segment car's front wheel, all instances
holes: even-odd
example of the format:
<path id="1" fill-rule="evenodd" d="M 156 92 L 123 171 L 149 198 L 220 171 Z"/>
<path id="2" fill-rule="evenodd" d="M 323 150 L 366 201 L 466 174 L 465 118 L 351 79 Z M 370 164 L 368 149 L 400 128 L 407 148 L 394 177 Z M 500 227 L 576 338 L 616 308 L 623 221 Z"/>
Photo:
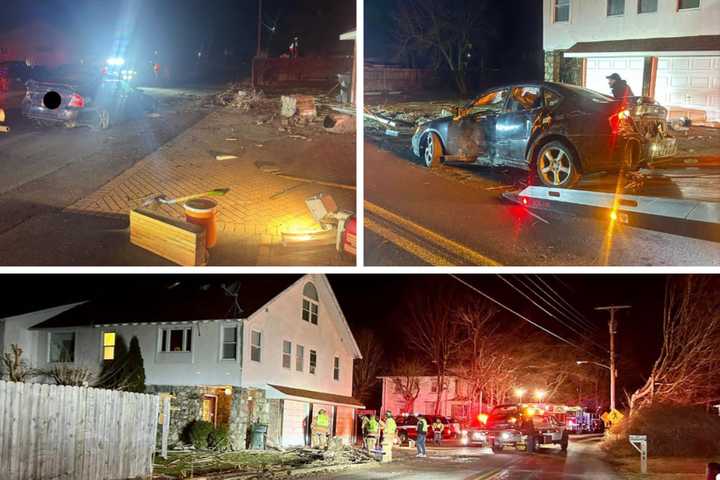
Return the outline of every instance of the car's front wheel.
<path id="1" fill-rule="evenodd" d="M 439 166 L 441 162 L 441 158 L 443 154 L 443 147 L 439 135 L 433 132 L 430 132 L 423 137 L 423 159 L 427 168 L 434 168 Z"/>
<path id="2" fill-rule="evenodd" d="M 566 188 L 571 188 L 579 182 L 581 175 L 577 168 L 577 160 L 573 151 L 565 143 L 558 141 L 552 141 L 543 146 L 540 150 L 537 157 L 536 166 L 537 174 L 540 181 L 545 187 Z"/>

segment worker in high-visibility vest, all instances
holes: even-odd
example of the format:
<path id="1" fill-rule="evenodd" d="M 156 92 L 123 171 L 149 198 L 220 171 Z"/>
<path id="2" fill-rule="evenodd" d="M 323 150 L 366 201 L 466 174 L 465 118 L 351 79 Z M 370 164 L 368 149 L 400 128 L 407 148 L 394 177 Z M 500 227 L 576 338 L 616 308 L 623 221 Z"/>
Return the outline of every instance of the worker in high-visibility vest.
<path id="1" fill-rule="evenodd" d="M 397 425 L 390 410 L 387 410 L 384 422 L 382 422 L 383 430 L 382 448 L 384 453 L 382 460 L 384 462 L 388 462 L 392 461 L 392 449 L 393 447 L 397 429 Z"/>
<path id="2" fill-rule="evenodd" d="M 329 417 L 324 409 L 320 409 L 317 416 L 314 419 L 311 426 L 312 436 L 312 444 L 313 448 L 327 449 L 327 440 L 329 432 Z"/>
<path id="3" fill-rule="evenodd" d="M 373 413 L 370 417 L 367 427 L 367 436 L 366 441 L 368 453 L 374 451 L 376 446 L 377 438 L 379 436 L 380 428 L 380 424 Z"/>

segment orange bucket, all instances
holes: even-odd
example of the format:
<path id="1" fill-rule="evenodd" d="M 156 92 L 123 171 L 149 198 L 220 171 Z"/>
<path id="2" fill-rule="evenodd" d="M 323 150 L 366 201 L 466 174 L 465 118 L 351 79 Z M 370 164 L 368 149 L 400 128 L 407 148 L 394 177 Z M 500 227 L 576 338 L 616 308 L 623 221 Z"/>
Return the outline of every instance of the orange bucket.
<path id="1" fill-rule="evenodd" d="M 217 229 L 216 220 L 217 204 L 215 201 L 205 198 L 188 200 L 184 205 L 183 204 L 186 216 L 186 221 L 203 227 L 206 232 L 206 248 L 212 248 L 217 243 Z"/>

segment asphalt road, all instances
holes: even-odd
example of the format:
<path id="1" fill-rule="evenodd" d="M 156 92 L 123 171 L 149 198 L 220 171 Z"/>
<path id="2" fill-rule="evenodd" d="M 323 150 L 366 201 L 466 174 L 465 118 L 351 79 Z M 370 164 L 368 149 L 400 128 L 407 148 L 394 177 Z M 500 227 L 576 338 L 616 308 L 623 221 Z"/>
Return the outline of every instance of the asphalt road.
<path id="1" fill-rule="evenodd" d="M 479 265 L 484 266 L 504 265 L 595 266 L 712 266 L 720 264 L 720 245 L 715 242 L 627 226 L 619 224 L 610 229 L 610 223 L 576 216 L 544 213 L 534 216 L 524 208 L 501 199 L 502 192 L 512 190 L 525 174 L 519 171 L 463 166 L 445 166 L 430 170 L 419 164 L 410 151 L 408 138 L 385 138 L 380 141 L 366 136 L 364 173 L 365 177 L 365 266 Z M 611 188 L 615 178 L 598 178 L 588 181 L 589 187 L 604 190 Z"/>
<path id="2" fill-rule="evenodd" d="M 614 480 L 622 479 L 600 458 L 597 446 L 598 436 L 580 436 L 572 439 L 567 453 L 562 453 L 559 448 L 550 446 L 541 449 L 539 453 L 529 454 L 510 449 L 500 454 L 493 454 L 490 449 L 475 447 L 441 448 L 428 447 L 428 458 L 416 458 L 413 450 L 395 448 L 394 453 L 394 461 L 388 464 L 314 477 L 325 480 L 335 479 L 342 480 L 384 480 L 395 479 L 428 480 L 434 479 L 453 480 Z"/>
<path id="3" fill-rule="evenodd" d="M 147 92 L 159 100 L 159 116 L 147 116 L 136 118 L 102 131 L 92 130 L 85 127 L 69 129 L 63 127 L 43 128 L 22 119 L 17 111 L 8 111 L 9 134 L 0 134 L 0 241 L 5 233 L 36 217 L 57 212 L 89 194 L 194 124 L 208 114 L 209 110 L 186 107 L 213 90 L 152 89 Z"/>

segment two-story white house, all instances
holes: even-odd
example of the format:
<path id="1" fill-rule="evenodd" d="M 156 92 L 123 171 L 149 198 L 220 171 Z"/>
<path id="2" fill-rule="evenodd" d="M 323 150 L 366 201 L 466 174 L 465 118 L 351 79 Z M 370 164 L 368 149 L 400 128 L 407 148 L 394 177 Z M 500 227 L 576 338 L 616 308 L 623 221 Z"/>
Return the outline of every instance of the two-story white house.
<path id="1" fill-rule="evenodd" d="M 330 414 L 333 434 L 347 442 L 353 441 L 356 409 L 363 407 L 352 395 L 353 360 L 360 357 L 360 352 L 327 278 L 320 274 L 299 277 L 279 275 L 238 276 L 239 289 L 205 279 L 187 277 L 138 298 L 110 297 L 25 314 L 0 320 L 0 345 L 6 352 L 12 344 L 19 344 L 31 365 L 39 369 L 60 365 L 88 368 L 97 376 L 104 362 L 113 359 L 120 337 L 127 343 L 137 336 L 143 357 L 147 391 L 171 398 L 171 440 L 177 440 L 190 420 L 201 419 L 229 427 L 235 448 L 244 448 L 248 426 L 256 421 L 268 424 L 268 441 L 281 446 L 305 445 L 309 439 L 310 419 L 322 408 Z"/>
<path id="2" fill-rule="evenodd" d="M 543 40 L 545 55 L 545 79 L 576 84 L 609 94 L 606 76 L 616 72 L 627 80 L 635 94 L 655 97 L 661 104 L 670 107 L 672 116 L 687 116 L 697 121 L 720 121 L 720 0 L 543 0 Z"/>
<path id="3" fill-rule="evenodd" d="M 438 401 L 438 384 L 437 377 L 433 376 L 399 377 L 395 375 L 379 377 L 382 383 L 382 412 L 390 410 L 396 414 L 409 414 L 422 413 L 427 415 L 434 414 L 436 405 Z M 454 376 L 445 377 L 445 383 L 440 392 L 440 401 L 438 413 L 440 415 L 453 417 L 464 422 L 480 411 L 480 405 L 470 397 L 467 382 Z M 403 397 L 403 389 L 410 385 L 412 380 L 417 386 L 417 397 L 410 403 Z"/>

